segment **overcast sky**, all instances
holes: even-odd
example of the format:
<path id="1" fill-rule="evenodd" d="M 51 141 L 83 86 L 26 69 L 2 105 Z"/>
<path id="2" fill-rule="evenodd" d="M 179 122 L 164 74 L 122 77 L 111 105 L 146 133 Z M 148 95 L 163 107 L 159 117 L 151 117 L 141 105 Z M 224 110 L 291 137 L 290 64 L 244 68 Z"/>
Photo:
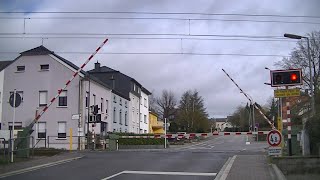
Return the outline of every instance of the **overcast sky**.
<path id="1" fill-rule="evenodd" d="M 103 65 L 116 69 L 136 79 L 145 87 L 157 96 L 165 89 L 173 90 L 178 100 L 183 92 L 189 89 L 197 89 L 203 97 L 210 117 L 223 117 L 231 114 L 237 106 L 247 104 L 246 99 L 225 75 L 221 69 L 224 68 L 247 93 L 251 95 L 254 100 L 261 104 L 265 104 L 272 95 L 274 90 L 270 87 L 263 84 L 269 81 L 269 73 L 264 67 L 275 69 L 274 63 L 281 60 L 283 56 L 289 56 L 290 52 L 296 45 L 296 40 L 283 39 L 274 41 L 260 41 L 237 40 L 226 40 L 226 37 L 218 37 L 213 35 L 226 35 L 233 39 L 235 35 L 258 36 L 269 36 L 282 37 L 284 33 L 292 33 L 302 35 L 315 30 L 320 31 L 320 18 L 251 17 L 206 15 L 188 14 L 166 14 L 162 15 L 148 14 L 63 14 L 59 13 L 43 14 L 39 13 L 13 14 L 0 13 L 0 17 L 11 17 L 31 18 L 25 20 L 25 25 L 23 19 L 6 19 L 0 18 L 0 60 L 10 60 L 16 58 L 19 52 L 33 48 L 42 44 L 41 37 L 51 37 L 43 39 L 43 45 L 79 66 L 84 62 L 89 55 L 69 52 L 93 52 L 104 39 L 102 35 L 95 35 L 96 38 L 80 38 L 80 33 L 87 37 L 91 34 L 107 34 L 110 39 L 101 51 L 105 53 L 109 52 L 116 53 L 181 53 L 210 54 L 212 55 L 166 54 L 99 54 L 87 65 L 86 70 L 92 69 L 97 60 Z M 6 1 L 0 0 L 0 11 L 46 12 L 50 11 L 61 12 L 79 11 L 96 12 L 118 11 L 123 12 L 167 12 L 200 13 L 291 15 L 298 16 L 320 16 L 320 1 L 316 0 L 303 1 L 299 0 L 255 0 L 235 0 L 231 1 L 221 0 L 166 0 L 162 1 L 140 0 L 95 0 L 85 1 L 71 0 L 25 1 L 11 0 Z M 184 19 L 205 18 L 228 20 L 283 21 L 315 22 L 315 24 L 235 21 L 203 20 L 191 20 L 189 25 L 189 20 L 157 19 L 96 19 L 102 17 L 113 17 L 180 18 Z M 119 39 L 119 37 L 135 37 L 163 38 L 167 37 L 179 39 Z M 279 56 L 227 56 L 222 54 L 281 55 Z M 60 17 L 98 17 L 95 19 L 65 19 Z M 155 35 L 122 35 L 125 34 L 168 34 L 163 36 Z M 210 38 L 215 40 L 193 40 L 189 38 Z M 60 38 L 64 34 L 69 38 Z M 70 38 L 74 36 L 79 38 Z"/>

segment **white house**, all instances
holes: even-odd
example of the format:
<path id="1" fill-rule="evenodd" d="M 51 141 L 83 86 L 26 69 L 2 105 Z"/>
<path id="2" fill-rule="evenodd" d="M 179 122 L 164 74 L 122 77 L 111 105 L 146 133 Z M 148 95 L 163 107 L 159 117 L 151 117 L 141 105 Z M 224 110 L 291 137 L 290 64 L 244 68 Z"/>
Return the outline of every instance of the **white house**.
<path id="1" fill-rule="evenodd" d="M 148 96 L 152 94 L 148 91 L 148 90 L 143 87 L 142 86 L 140 101 L 140 133 L 149 133 L 149 100 Z"/>
<path id="2" fill-rule="evenodd" d="M 0 129 L 1 131 L 2 115 L 2 104 L 5 102 L 7 102 L 7 100 L 3 99 L 3 91 L 4 79 L 4 75 L 5 69 L 8 65 L 12 63 L 14 61 L 0 61 Z"/>
<path id="3" fill-rule="evenodd" d="M 214 119 L 215 121 L 215 126 L 218 131 L 224 131 L 226 127 L 227 128 L 231 128 L 232 126 L 230 122 L 229 123 L 227 118 L 216 118 Z"/>
<path id="4" fill-rule="evenodd" d="M 132 78 L 120 72 L 109 67 L 104 66 L 100 66 L 100 62 L 95 64 L 95 68 L 87 72 L 91 75 L 95 77 L 101 81 L 109 85 L 114 90 L 118 92 L 123 96 L 130 100 L 128 106 L 128 127 L 123 127 L 129 131 L 126 132 L 141 133 L 148 133 L 148 106 L 149 108 L 148 101 L 148 95 L 150 95 L 150 92 L 142 86 L 139 82 Z M 118 132 L 120 131 L 120 126 L 119 128 L 113 128 L 113 130 Z M 120 113 L 118 110 L 120 107 L 116 107 L 116 114 Z M 144 123 L 145 118 L 145 114 L 147 123 Z M 121 131 L 123 131 L 123 128 L 121 128 Z M 141 90 L 144 89 L 144 92 Z"/>

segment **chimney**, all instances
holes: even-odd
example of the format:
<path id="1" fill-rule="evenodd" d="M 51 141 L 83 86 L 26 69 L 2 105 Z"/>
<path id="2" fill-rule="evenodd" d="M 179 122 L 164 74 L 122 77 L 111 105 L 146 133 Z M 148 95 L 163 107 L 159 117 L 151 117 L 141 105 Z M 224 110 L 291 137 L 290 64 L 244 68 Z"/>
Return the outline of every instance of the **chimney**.
<path id="1" fill-rule="evenodd" d="M 95 71 L 100 71 L 100 63 L 97 61 L 95 64 L 95 69 L 94 67 Z"/>

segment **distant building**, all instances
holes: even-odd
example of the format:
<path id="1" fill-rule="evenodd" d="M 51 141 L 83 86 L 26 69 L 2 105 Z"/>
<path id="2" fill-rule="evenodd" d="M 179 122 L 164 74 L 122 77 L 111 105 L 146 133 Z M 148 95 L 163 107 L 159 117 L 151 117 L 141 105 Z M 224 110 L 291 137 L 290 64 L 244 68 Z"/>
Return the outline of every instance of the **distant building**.
<path id="1" fill-rule="evenodd" d="M 232 126 L 230 122 L 228 122 L 228 118 L 214 118 L 216 127 L 217 132 L 218 131 L 224 131 L 226 127 L 227 128 L 231 128 Z"/>
<path id="2" fill-rule="evenodd" d="M 155 113 L 151 111 L 149 113 L 149 133 L 158 134 L 164 134 L 164 124 L 162 120 L 161 122 L 158 118 L 158 115 Z"/>

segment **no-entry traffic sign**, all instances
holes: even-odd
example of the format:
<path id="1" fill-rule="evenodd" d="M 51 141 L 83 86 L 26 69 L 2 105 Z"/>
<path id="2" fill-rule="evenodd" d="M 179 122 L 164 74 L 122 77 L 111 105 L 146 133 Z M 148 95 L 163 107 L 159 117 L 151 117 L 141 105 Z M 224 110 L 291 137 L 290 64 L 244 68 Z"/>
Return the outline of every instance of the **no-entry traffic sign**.
<path id="1" fill-rule="evenodd" d="M 272 146 L 278 146 L 280 145 L 282 141 L 282 137 L 280 132 L 276 130 L 273 130 L 269 132 L 267 136 L 267 140 L 269 145 Z"/>

